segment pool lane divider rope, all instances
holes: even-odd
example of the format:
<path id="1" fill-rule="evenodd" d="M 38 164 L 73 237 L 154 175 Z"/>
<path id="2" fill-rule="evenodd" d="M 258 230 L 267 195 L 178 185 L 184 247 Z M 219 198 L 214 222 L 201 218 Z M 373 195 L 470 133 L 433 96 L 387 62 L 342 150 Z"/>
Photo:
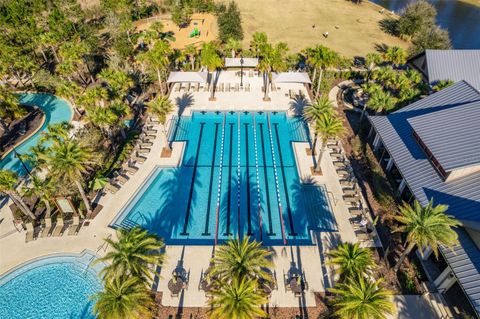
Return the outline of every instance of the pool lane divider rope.
<path id="1" fill-rule="evenodd" d="M 189 220 L 192 201 L 193 192 L 194 188 L 194 184 L 198 166 L 199 155 L 200 151 L 203 133 L 204 127 L 206 123 L 200 123 L 200 130 L 199 137 L 197 145 L 196 157 L 195 158 L 190 189 L 187 208 L 186 212 L 185 221 L 182 233 L 179 235 L 186 236 L 190 234 L 187 231 Z"/>
<path id="2" fill-rule="evenodd" d="M 271 127 L 270 114 L 271 113 L 267 113 L 268 127 L 272 157 L 273 167 L 274 171 L 276 191 L 279 210 L 279 215 L 281 224 L 282 236 L 284 245 L 288 244 L 287 243 L 285 233 L 285 232 L 282 209 L 281 200 L 278 181 L 277 166 L 276 164 L 275 153 L 273 142 L 273 136 Z"/>
<path id="3" fill-rule="evenodd" d="M 213 181 L 215 166 L 216 153 L 218 138 L 219 127 L 220 123 L 215 123 L 215 136 L 213 148 L 213 153 L 211 163 L 210 183 L 209 186 L 208 199 L 206 215 L 205 230 L 203 234 L 202 235 L 206 236 L 210 236 L 209 227 L 210 214 L 211 204 L 212 195 Z"/>
<path id="4" fill-rule="evenodd" d="M 240 117 L 240 113 L 237 113 L 237 119 L 238 117 L 237 124 L 237 230 L 238 236 L 241 240 L 242 236 L 241 235 L 240 219 L 241 197 L 241 167 L 240 163 L 241 157 L 241 130 Z"/>
<path id="5" fill-rule="evenodd" d="M 231 220 L 232 188 L 231 182 L 232 180 L 232 166 L 233 146 L 232 148 L 233 140 L 233 130 L 235 123 L 229 123 L 230 128 L 229 145 L 229 151 L 228 172 L 228 182 L 227 187 L 228 185 L 227 200 L 227 214 L 226 227 L 226 231 L 223 236 L 229 236 L 231 235 L 230 228 Z"/>
<path id="6" fill-rule="evenodd" d="M 290 235 L 295 236 L 297 235 L 294 230 L 293 217 L 292 217 L 290 201 L 288 194 L 288 190 L 286 178 L 284 168 L 283 157 L 281 148 L 280 143 L 280 141 L 278 129 L 278 123 L 274 123 L 273 126 L 275 130 L 275 134 L 278 147 L 278 151 L 279 159 L 282 175 L 283 184 L 287 207 L 288 217 L 289 217 L 290 229 Z"/>
<path id="7" fill-rule="evenodd" d="M 266 160 L 266 156 L 265 145 L 263 127 L 264 123 L 259 123 L 260 132 L 260 136 L 262 147 L 262 155 L 264 164 L 263 169 L 265 182 L 266 194 L 267 211 L 268 215 L 268 220 L 269 232 L 266 234 L 269 236 L 274 236 L 275 234 L 273 231 L 272 219 L 271 212 L 271 207 L 269 191 L 268 176 Z"/>
<path id="8" fill-rule="evenodd" d="M 215 245 L 219 244 L 218 243 L 219 218 L 220 209 L 221 193 L 222 176 L 223 166 L 224 144 L 225 135 L 226 117 L 226 113 L 224 112 L 222 128 L 222 134 L 220 150 L 219 174 L 219 178 L 217 195 L 216 212 L 216 222 L 215 241 Z"/>

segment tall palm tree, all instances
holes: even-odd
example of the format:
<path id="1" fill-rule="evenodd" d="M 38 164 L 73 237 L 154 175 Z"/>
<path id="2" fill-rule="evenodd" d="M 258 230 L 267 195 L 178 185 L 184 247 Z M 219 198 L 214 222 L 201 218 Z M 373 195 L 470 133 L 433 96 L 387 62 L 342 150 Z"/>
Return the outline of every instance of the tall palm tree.
<path id="1" fill-rule="evenodd" d="M 395 76 L 395 71 L 394 73 L 393 69 L 389 66 L 385 67 L 381 67 L 372 72 L 372 74 L 371 76 L 374 81 L 381 82 L 388 82 L 392 78 Z"/>
<path id="2" fill-rule="evenodd" d="M 8 131 L 10 123 L 26 115 L 27 111 L 22 107 L 18 106 L 18 97 L 10 90 L 2 86 L 0 89 L 0 124 L 4 130 L 4 131 Z"/>
<path id="3" fill-rule="evenodd" d="M 320 172 L 321 163 L 323 155 L 325 151 L 327 142 L 329 139 L 341 137 L 345 131 L 342 120 L 335 115 L 325 113 L 315 122 L 314 126 L 315 134 L 321 136 L 321 142 L 322 142 L 319 154 L 318 159 L 314 168 L 315 172 Z"/>
<path id="4" fill-rule="evenodd" d="M 219 247 L 215 254 L 213 261 L 214 265 L 211 276 L 225 279 L 238 278 L 246 278 L 255 279 L 262 278 L 271 281 L 272 279 L 270 273 L 265 270 L 273 267 L 271 259 L 271 252 L 262 247 L 260 243 L 252 240 L 252 242 L 248 236 L 240 240 L 239 238 L 230 240 L 224 245 Z"/>
<path id="5" fill-rule="evenodd" d="M 0 193 L 3 193 L 10 197 L 10 198 L 22 212 L 32 220 L 36 220 L 37 218 L 33 213 L 28 206 L 24 201 L 21 195 L 16 191 L 16 186 L 18 182 L 18 178 L 17 174 L 10 170 L 5 170 L 1 169 L 0 172 Z"/>
<path id="6" fill-rule="evenodd" d="M 439 245 L 450 246 L 454 245 L 458 243 L 458 234 L 452 229 L 461 225 L 459 221 L 450 216 L 445 213 L 448 209 L 448 205 L 441 205 L 433 206 L 433 200 L 432 198 L 424 208 L 416 199 L 413 207 L 405 203 L 400 209 L 400 213 L 394 218 L 403 225 L 399 227 L 394 231 L 406 233 L 407 237 L 406 243 L 408 244 L 406 248 L 395 265 L 394 270 L 398 271 L 405 258 L 412 250 L 416 246 L 422 251 L 430 246 L 437 257 Z"/>
<path id="7" fill-rule="evenodd" d="M 165 140 L 165 145 L 171 150 L 170 144 L 168 142 L 167 130 L 166 125 L 167 115 L 173 111 L 174 107 L 169 98 L 164 96 L 157 96 L 156 98 L 148 103 L 149 111 L 159 117 L 159 121 L 162 126 Z"/>
<path id="8" fill-rule="evenodd" d="M 394 66 L 398 67 L 400 65 L 405 63 L 407 57 L 406 53 L 402 48 L 394 46 L 395 47 L 389 47 L 385 53 L 385 60 L 391 62 Z"/>
<path id="9" fill-rule="evenodd" d="M 105 267 L 102 271 L 104 278 L 108 279 L 124 275 L 129 275 L 140 278 L 147 281 L 152 279 L 153 270 L 149 269 L 149 265 L 162 265 L 164 259 L 164 255 L 161 251 L 164 246 L 163 240 L 154 235 L 149 233 L 139 227 L 135 227 L 130 230 L 121 229 L 117 230 L 117 240 L 115 241 L 109 238 L 103 239 L 109 244 L 112 249 L 104 257 L 97 259 L 97 262 L 108 262 L 109 265 Z"/>
<path id="10" fill-rule="evenodd" d="M 267 43 L 260 48 L 260 60 L 258 65 L 258 69 L 263 72 L 265 85 L 264 87 L 265 91 L 264 97 L 264 101 L 269 101 L 270 99 L 268 95 L 269 86 L 271 82 L 272 78 L 272 71 L 281 71 L 285 70 L 287 65 L 285 59 L 288 48 L 287 44 L 280 42 L 274 46 L 268 43 Z"/>
<path id="11" fill-rule="evenodd" d="M 340 58 L 339 54 L 332 50 L 324 46 L 320 45 L 314 49 L 314 52 L 312 58 L 314 66 L 320 69 L 320 72 L 316 91 L 315 98 L 317 98 L 319 94 L 324 71 L 325 69 L 335 66 L 339 62 Z"/>
<path id="12" fill-rule="evenodd" d="M 154 305 L 152 298 L 149 291 L 144 284 L 139 278 L 123 275 L 104 281 L 104 290 L 93 296 L 95 303 L 93 311 L 99 319 L 110 319 L 151 318 Z"/>
<path id="13" fill-rule="evenodd" d="M 393 314 L 395 307 L 391 299 L 392 292 L 385 289 L 380 286 L 382 280 L 374 281 L 369 281 L 361 276 L 356 279 L 351 279 L 344 283 L 340 283 L 334 288 L 330 288 L 329 291 L 337 295 L 333 302 L 335 309 L 335 315 L 343 319 L 386 319 L 388 314 Z"/>
<path id="14" fill-rule="evenodd" d="M 245 277 L 240 278 L 234 277 L 230 284 L 222 284 L 219 288 L 212 291 L 213 298 L 208 301 L 211 308 L 210 313 L 210 318 L 227 319 L 252 319 L 260 317 L 264 319 L 267 315 L 260 307 L 268 302 L 267 298 L 264 295 L 259 289 L 256 281 L 248 279 Z"/>
<path id="15" fill-rule="evenodd" d="M 219 68 L 223 66 L 223 61 L 217 51 L 217 45 L 213 42 L 212 42 L 202 44 L 201 54 L 200 57 L 202 65 L 206 67 L 208 71 L 208 76 L 210 79 L 210 85 L 211 93 L 210 100 L 212 101 L 214 100 L 216 75 L 210 73 L 215 71 Z"/>
<path id="16" fill-rule="evenodd" d="M 242 47 L 241 41 L 231 38 L 230 37 L 225 45 L 225 50 L 230 51 L 231 53 L 231 57 L 234 58 L 235 58 L 236 52 L 240 51 Z"/>
<path id="17" fill-rule="evenodd" d="M 89 148 L 86 147 L 76 141 L 70 140 L 66 140 L 61 143 L 54 143 L 50 150 L 50 154 L 47 155 L 46 166 L 48 166 L 52 175 L 59 180 L 63 180 L 75 184 L 82 198 L 88 215 L 92 214 L 91 204 L 85 193 L 84 189 L 82 185 L 83 175 L 89 171 L 93 162 L 93 155 Z M 79 213 L 84 217 L 82 212 Z"/>
<path id="18" fill-rule="evenodd" d="M 371 251 L 367 248 L 361 248 L 359 243 L 351 244 L 353 243 L 343 243 L 338 246 L 337 249 L 333 250 L 328 254 L 330 258 L 329 263 L 338 267 L 337 271 L 342 281 L 348 278 L 354 279 L 357 276 L 365 276 L 366 272 L 375 266 Z"/>
<path id="19" fill-rule="evenodd" d="M 160 87 L 161 94 L 164 95 L 165 94 L 163 86 L 163 82 L 164 74 L 167 70 L 170 64 L 170 57 L 172 50 L 168 42 L 161 40 L 156 41 L 152 48 L 148 51 L 144 53 L 139 55 L 139 60 L 145 63 L 154 70 L 157 76 L 157 80 Z"/>
<path id="20" fill-rule="evenodd" d="M 256 57 L 258 58 L 262 49 L 262 47 L 266 45 L 268 42 L 268 38 L 265 32 L 256 32 L 252 34 L 252 39 L 250 43 L 250 49 L 254 52 Z"/>
<path id="21" fill-rule="evenodd" d="M 382 113 L 383 110 L 387 111 L 391 110 L 395 107 L 396 101 L 394 97 L 388 92 L 382 91 L 375 91 L 371 93 L 367 102 L 369 107 L 376 111 L 377 115 L 378 114 Z"/>
<path id="22" fill-rule="evenodd" d="M 197 48 L 193 45 L 187 45 L 184 50 L 184 54 L 186 54 L 189 58 L 189 59 L 191 66 L 191 71 L 194 71 L 195 69 L 195 63 L 198 52 L 197 53 Z"/>
<path id="23" fill-rule="evenodd" d="M 368 82 L 364 84 L 362 84 L 363 91 L 367 96 L 367 101 L 364 102 L 364 104 L 359 122 L 361 123 L 365 114 L 368 103 L 368 98 L 372 95 L 377 94 L 383 90 L 382 86 L 376 83 L 372 82 Z"/>
<path id="24" fill-rule="evenodd" d="M 99 74 L 99 78 L 107 83 L 109 88 L 110 94 L 112 99 L 122 99 L 126 95 L 128 91 L 134 84 L 133 80 L 128 73 L 118 69 L 109 68 L 102 70 Z"/>
<path id="25" fill-rule="evenodd" d="M 316 122 L 318 121 L 323 114 L 329 114 L 333 115 L 334 111 L 332 103 L 327 96 L 321 96 L 311 104 L 305 108 L 303 113 L 303 117 L 310 125 L 314 127 Z M 315 151 L 316 145 L 318 138 L 318 134 L 315 134 L 313 143 L 312 143 L 311 147 L 312 155 Z"/>

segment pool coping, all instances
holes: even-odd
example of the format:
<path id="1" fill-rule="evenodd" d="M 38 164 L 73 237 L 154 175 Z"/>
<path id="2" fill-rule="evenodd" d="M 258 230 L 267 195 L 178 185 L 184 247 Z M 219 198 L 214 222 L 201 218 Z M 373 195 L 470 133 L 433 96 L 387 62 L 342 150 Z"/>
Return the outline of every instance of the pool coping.
<path id="1" fill-rule="evenodd" d="M 30 259 L 18 265 L 11 268 L 5 272 L 0 275 L 0 287 L 18 276 L 32 269 L 26 269 L 15 276 L 13 276 L 15 272 L 19 271 L 23 268 L 41 261 L 58 258 L 71 258 L 77 261 L 81 261 L 82 258 L 91 257 L 91 260 L 100 258 L 100 256 L 94 252 L 88 249 L 84 249 L 81 253 L 54 253 L 41 256 Z M 102 268 L 107 265 L 104 263 L 91 267 L 90 263 L 86 264 L 82 263 L 83 264 L 93 271 L 94 271 L 97 276 L 101 270 L 100 267 Z M 54 261 L 50 262 L 54 264 Z"/>

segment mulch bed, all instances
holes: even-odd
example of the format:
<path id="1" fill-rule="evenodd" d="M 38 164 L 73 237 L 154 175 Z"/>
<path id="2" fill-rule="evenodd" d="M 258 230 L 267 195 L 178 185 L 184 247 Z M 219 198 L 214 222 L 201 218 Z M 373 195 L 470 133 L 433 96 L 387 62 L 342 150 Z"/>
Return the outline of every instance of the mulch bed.
<path id="1" fill-rule="evenodd" d="M 327 308 L 324 303 L 325 294 L 315 293 L 315 299 L 318 307 L 308 307 L 304 308 L 296 307 L 268 307 L 263 310 L 267 312 L 269 318 L 287 319 L 294 318 L 318 318 L 323 314 L 327 312 Z M 208 313 L 209 307 L 166 307 L 161 305 L 162 292 L 156 294 L 155 300 L 157 304 L 158 310 L 155 318 L 160 319 L 208 319 L 209 317 Z"/>

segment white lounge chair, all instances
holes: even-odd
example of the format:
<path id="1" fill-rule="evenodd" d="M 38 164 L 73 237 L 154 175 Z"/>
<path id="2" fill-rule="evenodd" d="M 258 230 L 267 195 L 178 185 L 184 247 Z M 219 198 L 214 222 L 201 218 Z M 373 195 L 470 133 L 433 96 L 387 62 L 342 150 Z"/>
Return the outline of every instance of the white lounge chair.
<path id="1" fill-rule="evenodd" d="M 68 231 L 68 235 L 77 235 L 80 227 L 80 221 L 78 216 L 73 216 L 73 222 L 69 227 Z"/>
<path id="2" fill-rule="evenodd" d="M 139 169 L 139 168 L 129 164 L 130 163 L 125 163 L 122 167 L 123 170 L 131 175 L 135 174 Z"/>
<path id="3" fill-rule="evenodd" d="M 26 223 L 26 243 L 27 243 L 34 240 L 34 231 L 33 224 L 31 223 Z"/>
<path id="4" fill-rule="evenodd" d="M 143 163 L 145 162 L 147 158 L 143 156 L 141 156 L 138 152 L 134 152 L 132 156 L 131 157 L 132 160 L 139 163 Z"/>
<path id="5" fill-rule="evenodd" d="M 53 237 L 57 237 L 62 235 L 62 232 L 64 227 L 64 223 L 63 218 L 58 217 L 56 221 L 55 227 L 53 231 L 51 236 Z"/>
<path id="6" fill-rule="evenodd" d="M 52 225 L 51 218 L 45 218 L 45 225 L 40 234 L 40 238 L 41 237 L 43 238 L 48 236 L 52 227 Z"/>
<path id="7" fill-rule="evenodd" d="M 104 186 L 104 190 L 109 192 L 113 194 L 114 194 L 120 190 L 121 189 L 118 185 L 114 184 L 113 184 L 109 182 L 110 183 L 108 183 Z"/>
<path id="8" fill-rule="evenodd" d="M 123 172 L 114 172 L 114 176 L 116 181 L 117 181 L 122 185 L 124 185 L 129 180 L 128 176 L 124 175 Z"/>

